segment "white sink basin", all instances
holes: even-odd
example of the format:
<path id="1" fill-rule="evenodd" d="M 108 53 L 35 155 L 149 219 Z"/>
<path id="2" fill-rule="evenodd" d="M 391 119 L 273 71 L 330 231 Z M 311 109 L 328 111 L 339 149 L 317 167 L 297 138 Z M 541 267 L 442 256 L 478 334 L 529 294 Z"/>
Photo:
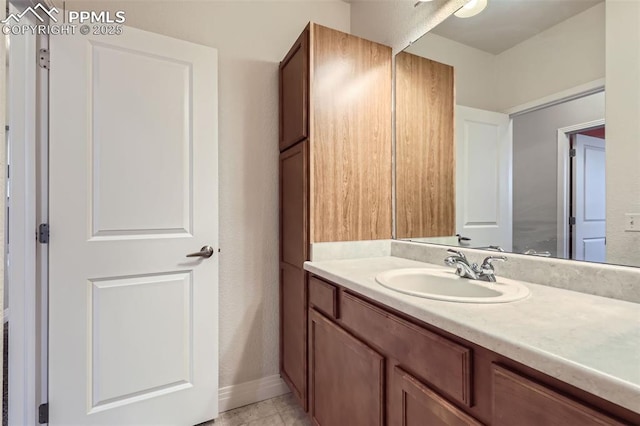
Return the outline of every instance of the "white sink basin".
<path id="1" fill-rule="evenodd" d="M 420 297 L 446 301 L 469 303 L 501 303 L 517 301 L 526 298 L 530 293 L 528 287 L 517 281 L 496 276 L 497 282 L 493 283 L 463 278 L 456 275 L 454 270 L 422 268 L 418 269 L 396 269 L 384 272 L 376 276 L 376 282 L 390 289 L 407 294 Z"/>

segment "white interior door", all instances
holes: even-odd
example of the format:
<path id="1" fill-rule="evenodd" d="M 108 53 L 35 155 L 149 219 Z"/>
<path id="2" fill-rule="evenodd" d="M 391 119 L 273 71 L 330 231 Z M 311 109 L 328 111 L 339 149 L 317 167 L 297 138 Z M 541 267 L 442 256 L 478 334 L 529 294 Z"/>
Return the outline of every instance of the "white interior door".
<path id="1" fill-rule="evenodd" d="M 573 230 L 574 259 L 598 262 L 606 262 L 606 223 L 605 219 L 606 211 L 606 170 L 605 140 L 585 135 L 576 135 L 574 147 L 577 151 L 574 160 L 574 216 L 576 220 Z"/>
<path id="2" fill-rule="evenodd" d="M 456 106 L 456 115 L 456 232 L 471 239 L 469 246 L 476 247 L 485 247 L 496 244 L 509 252 L 512 248 L 512 125 L 509 115 L 461 106 Z"/>
<path id="3" fill-rule="evenodd" d="M 218 416 L 218 301 L 217 108 L 217 53 L 214 49 L 126 27 L 122 36 L 53 36 L 51 40 L 50 105 L 50 371 L 49 394 L 50 425 L 192 425 Z M 186 254 L 199 251 L 202 246 L 212 246 L 216 251 L 211 258 L 186 258 Z"/>

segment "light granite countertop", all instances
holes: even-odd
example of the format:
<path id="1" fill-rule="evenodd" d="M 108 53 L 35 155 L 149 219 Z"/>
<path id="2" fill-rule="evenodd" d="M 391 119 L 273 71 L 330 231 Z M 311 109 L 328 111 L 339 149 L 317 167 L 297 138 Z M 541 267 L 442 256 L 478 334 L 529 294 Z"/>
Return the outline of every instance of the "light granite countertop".
<path id="1" fill-rule="evenodd" d="M 527 298 L 517 302 L 494 304 L 474 304 L 439 301 L 407 295 L 383 287 L 374 280 L 377 274 L 391 269 L 425 267 L 442 268 L 442 266 L 390 256 L 358 259 L 305 262 L 306 270 L 353 291 L 493 351 L 636 412 L 640 412 L 640 304 L 546 286 L 526 283 L 532 294 Z"/>

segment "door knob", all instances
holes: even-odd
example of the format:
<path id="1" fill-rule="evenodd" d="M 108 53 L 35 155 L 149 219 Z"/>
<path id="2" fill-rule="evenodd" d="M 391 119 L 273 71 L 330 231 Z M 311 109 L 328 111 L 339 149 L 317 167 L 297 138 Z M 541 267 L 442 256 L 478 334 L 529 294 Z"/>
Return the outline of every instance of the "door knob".
<path id="1" fill-rule="evenodd" d="M 196 257 L 209 258 L 213 255 L 214 251 L 214 249 L 210 246 L 203 246 L 199 252 L 189 254 L 185 257 Z"/>

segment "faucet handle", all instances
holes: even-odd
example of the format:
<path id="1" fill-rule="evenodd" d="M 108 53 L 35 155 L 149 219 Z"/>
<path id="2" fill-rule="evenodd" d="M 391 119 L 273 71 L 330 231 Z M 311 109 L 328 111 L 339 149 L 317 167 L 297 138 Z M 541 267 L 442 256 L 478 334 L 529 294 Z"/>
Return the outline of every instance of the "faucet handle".
<path id="1" fill-rule="evenodd" d="M 466 256 L 461 252 L 451 248 L 447 250 L 448 253 L 456 255 L 465 260 L 466 260 Z"/>
<path id="2" fill-rule="evenodd" d="M 482 264 L 482 268 L 489 268 L 493 269 L 493 262 L 498 261 L 507 261 L 507 258 L 504 256 L 490 256 L 486 258 L 485 258 Z"/>

